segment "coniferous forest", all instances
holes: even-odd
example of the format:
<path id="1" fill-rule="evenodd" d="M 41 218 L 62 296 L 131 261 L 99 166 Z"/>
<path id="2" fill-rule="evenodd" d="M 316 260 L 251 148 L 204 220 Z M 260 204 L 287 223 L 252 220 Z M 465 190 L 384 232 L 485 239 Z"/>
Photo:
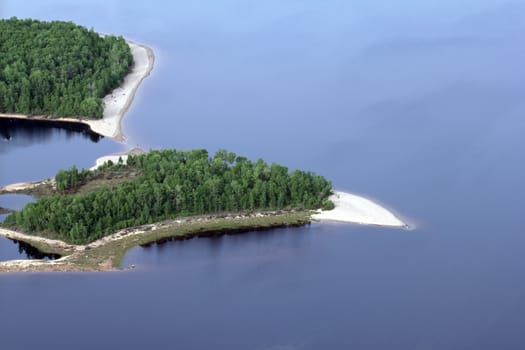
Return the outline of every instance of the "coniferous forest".
<path id="1" fill-rule="evenodd" d="M 290 172 L 286 167 L 276 164 L 269 165 L 260 159 L 254 162 L 222 149 L 211 158 L 205 149 L 189 151 L 170 150 L 154 151 L 139 156 L 129 156 L 127 162 L 107 163 L 95 171 L 71 169 L 59 171 L 56 176 L 56 194 L 39 198 L 37 202 L 29 204 L 22 210 L 9 215 L 3 225 L 21 229 L 27 233 L 37 233 L 78 244 L 92 241 L 126 227 L 141 225 L 175 217 L 224 212 L 239 212 L 290 209 L 303 209 L 332 208 L 334 204 L 327 199 L 332 190 L 331 182 L 313 173 L 296 170 Z M 89 191 L 84 190 L 96 179 L 113 177 L 118 173 L 127 173 L 129 178 L 111 186 L 109 181 Z"/>
<path id="2" fill-rule="evenodd" d="M 0 20 L 0 113 L 18 113 L 30 115 L 46 115 L 54 117 L 77 116 L 93 118 L 101 118 L 103 114 L 103 97 L 121 84 L 132 64 L 132 57 L 130 48 L 122 37 L 108 36 L 102 37 L 92 30 L 88 30 L 71 22 L 54 21 L 46 22 L 36 20 L 11 18 Z"/>

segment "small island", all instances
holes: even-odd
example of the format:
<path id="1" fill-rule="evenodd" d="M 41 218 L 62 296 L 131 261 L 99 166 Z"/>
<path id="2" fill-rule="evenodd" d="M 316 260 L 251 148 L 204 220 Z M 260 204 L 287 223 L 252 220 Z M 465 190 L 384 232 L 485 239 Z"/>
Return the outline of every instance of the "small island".
<path id="1" fill-rule="evenodd" d="M 117 162 L 108 161 L 93 170 L 71 168 L 59 171 L 53 181 L 46 181 L 27 187 L 31 192 L 46 193 L 22 210 L 11 213 L 2 225 L 1 234 L 9 238 L 24 241 L 47 253 L 59 254 L 65 257 L 53 262 L 15 262 L 16 270 L 25 265 L 35 269 L 85 270 L 117 268 L 125 251 L 136 244 L 145 244 L 168 238 L 188 238 L 288 226 L 304 225 L 310 222 L 311 211 L 319 208 L 332 209 L 334 204 L 328 199 L 332 192 L 332 184 L 322 176 L 298 170 L 290 171 L 285 167 L 277 164 L 268 164 L 260 159 L 255 162 L 221 149 L 211 158 L 205 149 L 191 151 L 165 150 L 121 157 Z M 0 271 L 12 268 L 14 262 L 0 263 Z"/>
<path id="2" fill-rule="evenodd" d="M 316 174 L 299 170 L 290 171 L 282 165 L 268 164 L 261 159 L 254 162 L 232 152 L 221 150 L 211 157 L 205 149 L 188 151 L 173 150 L 151 151 L 147 153 L 116 156 L 89 170 L 72 168 L 58 171 L 54 179 L 2 188 L 0 193 L 15 192 L 31 193 L 39 196 L 38 201 L 26 205 L 23 210 L 12 212 L 0 227 L 0 235 L 30 244 L 44 253 L 61 255 L 60 259 L 52 261 L 18 260 L 0 263 L 0 271 L 85 271 L 118 269 L 125 252 L 132 247 L 170 239 L 186 239 L 194 237 L 211 236 L 309 224 L 313 220 L 339 221 L 399 227 L 407 227 L 404 223 L 387 210 L 365 198 L 333 190 L 331 182 Z"/>

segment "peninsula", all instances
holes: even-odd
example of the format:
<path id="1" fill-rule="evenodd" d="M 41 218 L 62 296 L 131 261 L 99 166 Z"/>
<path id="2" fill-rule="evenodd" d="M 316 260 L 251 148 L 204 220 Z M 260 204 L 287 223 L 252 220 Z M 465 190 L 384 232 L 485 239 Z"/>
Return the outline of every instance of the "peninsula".
<path id="1" fill-rule="evenodd" d="M 317 220 L 339 221 L 401 227 L 407 226 L 389 211 L 362 197 L 334 191 L 330 182 L 321 176 L 299 170 L 289 171 L 286 167 L 276 164 L 269 165 L 260 159 L 255 162 L 221 149 L 211 158 L 206 150 L 181 151 L 177 150 L 162 150 L 111 159 L 89 170 L 78 170 L 74 168 L 59 171 L 54 179 L 24 185 L 8 186 L 0 189 L 0 193 L 27 191 L 46 194 L 20 211 L 11 212 L 0 229 L 0 236 L 29 243 L 43 252 L 61 255 L 60 259 L 53 261 L 19 260 L 0 263 L 0 271 L 44 270 L 63 271 L 105 270 L 118 268 L 125 251 L 132 247 L 167 239 L 180 239 L 292 226 L 301 226 Z"/>
<path id="2" fill-rule="evenodd" d="M 140 84 L 151 72 L 154 62 L 154 56 L 152 50 L 144 46 L 120 37 L 101 35 L 69 22 L 54 21 L 48 22 L 12 18 L 7 20 L 0 20 L 0 28 L 6 37 L 0 41 L 3 51 L 9 53 L 0 58 L 0 87 L 0 118 L 15 119 L 26 119 L 34 121 L 49 122 L 79 123 L 89 126 L 92 131 L 100 135 L 120 141 L 124 139 L 121 129 L 121 120 L 128 109 Z"/>
<path id="3" fill-rule="evenodd" d="M 47 194 L 42 196 L 34 203 L 27 204 L 23 210 L 13 212 L 5 219 L 0 234 L 9 238 L 24 241 L 47 253 L 69 255 L 59 262 L 67 261 L 65 269 L 102 269 L 119 267 L 120 258 L 126 249 L 136 244 L 143 244 L 169 237 L 187 237 L 307 224 L 311 210 L 319 208 L 330 209 L 334 205 L 327 199 L 332 189 L 331 183 L 321 176 L 299 170 L 289 171 L 286 167 L 276 164 L 269 165 L 260 159 L 255 162 L 221 149 L 212 158 L 205 149 L 188 151 L 170 150 L 154 151 L 137 155 L 129 154 L 125 161 L 120 157 L 115 163 L 110 160 L 93 170 L 71 168 L 59 171 L 53 180 L 30 184 L 28 190 Z M 104 264 L 85 259 L 85 252 L 89 257 L 99 251 L 101 247 Z M 11 270 L 14 262 L 0 263 L 0 270 Z M 22 185 L 2 189 L 0 193 L 5 193 L 7 189 L 22 190 Z M 35 264 L 52 268 L 54 263 L 38 262 Z M 21 264 L 34 267 L 35 262 Z M 113 247 L 108 253 L 107 248 L 114 243 Z M 111 256 L 111 265 L 106 263 Z"/>

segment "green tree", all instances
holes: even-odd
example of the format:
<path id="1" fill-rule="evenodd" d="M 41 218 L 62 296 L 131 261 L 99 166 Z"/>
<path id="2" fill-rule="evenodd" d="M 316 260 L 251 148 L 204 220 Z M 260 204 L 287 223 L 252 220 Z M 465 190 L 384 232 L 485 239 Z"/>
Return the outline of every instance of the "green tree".
<path id="1" fill-rule="evenodd" d="M 69 22 L 47 22 L 28 19 L 22 20 L 12 18 L 0 20 L 0 95 L 0 111 L 33 115 L 38 114 L 46 114 L 50 116 L 81 116 L 95 118 L 102 117 L 103 107 L 101 99 L 120 84 L 132 65 L 131 50 L 123 38 L 112 36 L 101 37 L 95 32 Z"/>
<path id="2" fill-rule="evenodd" d="M 40 197 L 35 203 L 28 204 L 22 211 L 10 214 L 5 221 L 6 225 L 19 227 L 28 232 L 55 232 L 57 237 L 75 243 L 88 242 L 127 226 L 143 224 L 179 216 L 229 211 L 289 209 L 309 209 L 332 206 L 328 200 L 332 187 L 331 183 L 322 177 L 312 173 L 296 170 L 290 173 L 286 167 L 276 164 L 268 165 L 261 159 L 254 163 L 243 157 L 237 157 L 231 152 L 219 151 L 211 158 L 206 150 L 183 151 L 173 150 L 151 152 L 137 156 L 130 156 L 126 165 L 109 163 L 95 171 L 79 170 L 74 166 L 67 170 L 58 171 L 55 178 L 58 195 Z M 121 172 L 140 175 L 111 187 L 106 185 L 100 186 L 88 193 L 75 193 L 81 186 L 94 180 L 118 177 Z"/>
<path id="3" fill-rule="evenodd" d="M 97 117 L 99 118 L 102 116 L 103 112 L 103 107 L 100 99 L 93 97 L 87 97 L 81 102 L 79 107 L 80 115 L 88 117 L 93 117 L 93 118 Z"/>

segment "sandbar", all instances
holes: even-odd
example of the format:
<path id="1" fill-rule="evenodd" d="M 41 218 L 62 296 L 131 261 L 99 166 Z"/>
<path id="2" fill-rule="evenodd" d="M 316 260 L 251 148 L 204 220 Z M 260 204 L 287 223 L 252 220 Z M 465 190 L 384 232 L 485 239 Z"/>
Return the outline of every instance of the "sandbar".
<path id="1" fill-rule="evenodd" d="M 389 210 L 367 198 L 346 192 L 337 191 L 329 198 L 335 205 L 334 209 L 327 211 L 321 211 L 312 215 L 312 219 L 323 222 L 330 221 L 352 223 L 371 225 L 398 227 L 407 227 L 409 226 L 405 223 Z"/>
<path id="2" fill-rule="evenodd" d="M 21 182 L 7 185 L 0 188 L 0 194 L 5 194 L 29 191 L 39 187 L 40 186 L 48 186 L 55 187 L 55 179 L 53 178 L 43 180 L 31 182 Z"/>
<path id="3" fill-rule="evenodd" d="M 152 50 L 147 47 L 131 41 L 127 40 L 127 42 L 130 47 L 133 58 L 133 66 L 131 71 L 124 79 L 124 83 L 103 98 L 104 106 L 103 118 L 98 120 L 83 120 L 84 123 L 90 126 L 91 130 L 103 136 L 111 138 L 120 141 L 124 139 L 121 128 L 121 122 L 124 115 L 128 110 L 134 98 L 136 92 L 141 83 L 150 73 L 153 67 L 154 61 L 154 55 Z"/>

